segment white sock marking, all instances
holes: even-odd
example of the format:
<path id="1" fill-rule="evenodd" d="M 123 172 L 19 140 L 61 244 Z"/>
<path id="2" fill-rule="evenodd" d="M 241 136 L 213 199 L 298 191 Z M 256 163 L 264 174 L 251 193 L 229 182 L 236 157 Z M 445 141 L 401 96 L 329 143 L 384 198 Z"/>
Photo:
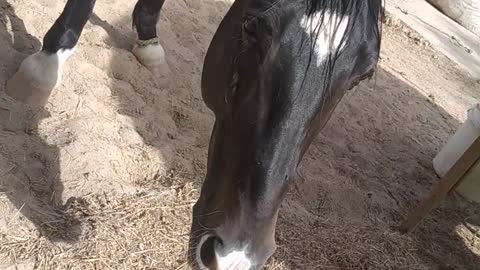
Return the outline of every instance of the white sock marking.
<path id="1" fill-rule="evenodd" d="M 38 52 L 30 56 L 22 62 L 19 72 L 25 73 L 30 79 L 30 83 L 39 88 L 43 88 L 47 89 L 57 86 L 61 79 L 62 72 L 63 66 L 67 60 L 73 53 L 73 49 L 62 49 L 54 54 L 50 54 L 43 51 Z"/>
<path id="2" fill-rule="evenodd" d="M 155 39 L 157 42 L 153 42 L 149 44 L 141 45 L 136 45 L 133 49 L 134 54 L 137 58 L 140 63 L 146 67 L 154 70 L 159 68 L 165 61 L 165 53 L 163 48 L 157 40 Z"/>
<path id="3" fill-rule="evenodd" d="M 6 88 L 6 93 L 17 100 L 35 105 L 45 105 L 52 90 L 57 86 L 61 79 L 63 66 L 67 60 L 69 56 L 73 53 L 73 49 L 63 49 L 54 54 L 51 54 L 41 51 L 28 56 L 21 64 L 19 69 L 7 83 Z"/>

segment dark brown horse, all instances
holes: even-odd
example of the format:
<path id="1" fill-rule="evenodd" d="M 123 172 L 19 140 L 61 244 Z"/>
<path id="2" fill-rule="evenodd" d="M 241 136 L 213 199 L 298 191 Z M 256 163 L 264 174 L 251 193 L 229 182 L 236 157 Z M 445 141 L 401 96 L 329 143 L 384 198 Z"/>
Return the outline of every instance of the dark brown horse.
<path id="1" fill-rule="evenodd" d="M 379 56 L 381 37 L 380 32 L 381 0 L 236 0 L 220 25 L 212 41 L 205 60 L 202 81 L 202 92 L 205 103 L 215 114 L 216 119 L 210 142 L 207 173 L 199 199 L 194 207 L 190 241 L 189 262 L 195 269 L 260 269 L 275 249 L 275 228 L 279 207 L 296 173 L 296 169 L 312 140 L 327 122 L 334 109 L 345 93 L 374 72 Z M 42 50 L 27 58 L 7 86 L 7 93 L 17 99 L 37 105 L 45 103 L 52 90 L 60 79 L 62 66 L 75 47 L 83 29 L 93 10 L 95 0 L 68 0 L 64 10 L 44 38 Z M 141 63 L 154 71 L 164 60 L 164 53 L 157 37 L 156 26 L 164 0 L 138 0 L 133 13 L 133 22 L 138 34 L 138 42 L 133 51 Z"/>
<path id="2" fill-rule="evenodd" d="M 274 234 L 279 207 L 290 185 L 295 177 L 297 167 L 312 140 L 329 119 L 335 107 L 347 91 L 372 74 L 378 61 L 381 37 L 380 32 L 381 0 L 236 0 L 219 27 L 212 41 L 205 60 L 202 81 L 203 98 L 208 107 L 215 113 L 216 119 L 210 142 L 207 172 L 199 200 L 194 207 L 190 244 L 190 263 L 194 268 L 207 269 L 260 269 L 275 249 Z"/>

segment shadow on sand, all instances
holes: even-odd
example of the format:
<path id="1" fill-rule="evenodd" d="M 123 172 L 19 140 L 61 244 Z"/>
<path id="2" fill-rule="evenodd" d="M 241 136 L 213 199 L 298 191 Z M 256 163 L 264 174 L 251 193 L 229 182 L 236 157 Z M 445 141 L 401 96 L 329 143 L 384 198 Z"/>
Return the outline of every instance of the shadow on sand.
<path id="1" fill-rule="evenodd" d="M 72 203 L 81 203 L 80 199 L 72 198 L 64 205 L 61 201 L 63 186 L 60 180 L 59 151 L 57 146 L 48 144 L 37 132 L 38 126 L 41 120 L 49 117 L 48 113 L 42 109 L 32 109 L 27 106 L 14 101 L 5 95 L 4 89 L 6 82 L 14 73 L 23 59 L 41 49 L 41 42 L 27 32 L 22 19 L 17 16 L 13 7 L 6 0 L 0 0 L 0 34 L 0 60 L 2 64 L 0 88 L 0 146 L 2 155 L 0 157 L 0 194 L 4 194 L 20 213 L 34 224 L 41 235 L 53 241 L 59 241 L 74 242 L 78 239 L 80 231 L 80 223 L 73 212 L 69 210 Z M 6 228 L 9 232 L 15 231 L 14 223 L 8 223 Z"/>

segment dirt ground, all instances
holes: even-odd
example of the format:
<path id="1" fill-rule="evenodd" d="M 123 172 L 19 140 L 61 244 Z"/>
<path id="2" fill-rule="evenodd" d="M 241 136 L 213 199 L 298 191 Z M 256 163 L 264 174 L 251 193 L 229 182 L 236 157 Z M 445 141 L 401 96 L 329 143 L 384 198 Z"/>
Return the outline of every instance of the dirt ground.
<path id="1" fill-rule="evenodd" d="M 44 110 L 35 110 L 12 100 L 3 93 L 4 85 L 26 56 L 40 48 L 40 40 L 63 8 L 64 0 L 0 0 L 0 269 L 184 269 L 192 204 L 196 201 L 205 171 L 206 156 L 213 116 L 203 104 L 199 85 L 203 58 L 213 33 L 229 6 L 228 1 L 200 0 L 166 1 L 159 28 L 170 71 L 165 77 L 155 77 L 138 63 L 130 51 L 136 38 L 131 28 L 130 14 L 136 1 L 118 0 L 98 1 L 94 15 L 85 29 L 78 48 L 65 67 L 63 79 Z M 414 233 L 402 236 L 395 229 L 438 180 L 432 168 L 431 160 L 466 117 L 466 110 L 480 100 L 480 81 L 474 80 L 399 22 L 389 18 L 384 26 L 382 59 L 375 77 L 349 93 L 343 100 L 329 123 L 312 144 L 299 169 L 299 175 L 281 209 L 277 233 L 278 250 L 268 265 L 269 269 L 480 269 L 480 207 L 455 195 L 451 196 L 427 217 Z"/>

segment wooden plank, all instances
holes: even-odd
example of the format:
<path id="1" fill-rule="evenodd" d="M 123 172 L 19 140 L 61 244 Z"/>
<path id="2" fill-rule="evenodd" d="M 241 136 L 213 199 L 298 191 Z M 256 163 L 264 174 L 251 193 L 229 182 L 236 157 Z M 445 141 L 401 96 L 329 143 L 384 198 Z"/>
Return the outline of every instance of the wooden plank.
<path id="1" fill-rule="evenodd" d="M 443 178 L 441 178 L 439 183 L 431 192 L 428 198 L 419 204 L 415 210 L 400 227 L 400 231 L 406 233 L 411 232 L 429 211 L 435 207 L 446 197 L 448 192 L 456 185 L 480 157 L 480 136 L 474 142 L 447 173 Z"/>

